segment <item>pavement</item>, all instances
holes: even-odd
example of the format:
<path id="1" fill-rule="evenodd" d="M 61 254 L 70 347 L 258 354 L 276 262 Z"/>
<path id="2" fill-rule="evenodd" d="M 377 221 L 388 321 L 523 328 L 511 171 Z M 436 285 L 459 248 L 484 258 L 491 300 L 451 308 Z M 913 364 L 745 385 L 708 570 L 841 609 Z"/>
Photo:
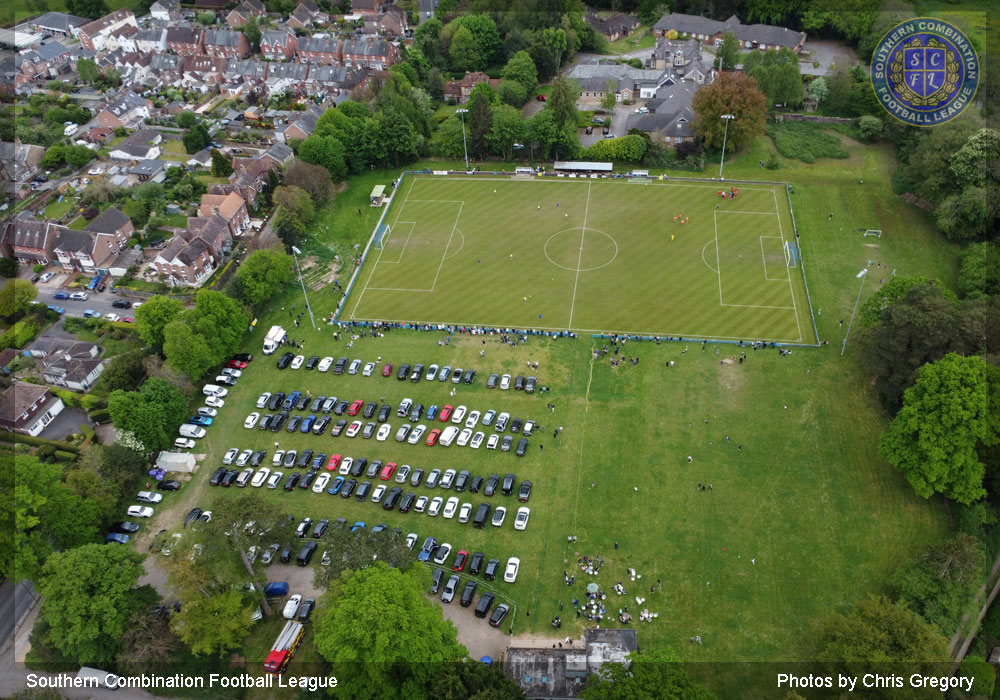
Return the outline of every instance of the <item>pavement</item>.
<path id="1" fill-rule="evenodd" d="M 807 61 L 800 61 L 800 69 L 802 74 L 820 76 L 833 74 L 838 66 L 851 67 L 857 63 L 857 58 L 854 52 L 849 48 L 836 41 L 810 40 L 803 45 L 803 53 L 811 54 Z M 814 61 L 820 63 L 819 67 L 812 66 Z"/>
<path id="2" fill-rule="evenodd" d="M 437 4 L 435 0 L 418 0 L 417 6 L 418 24 L 423 22 L 430 18 L 433 18 L 435 13 L 434 11 Z"/>
<path id="3" fill-rule="evenodd" d="M 47 425 L 39 436 L 46 439 L 55 440 L 63 440 L 68 436 L 74 433 L 78 433 L 81 425 L 85 424 L 93 428 L 93 425 L 85 411 L 73 407 L 67 406 Z"/>

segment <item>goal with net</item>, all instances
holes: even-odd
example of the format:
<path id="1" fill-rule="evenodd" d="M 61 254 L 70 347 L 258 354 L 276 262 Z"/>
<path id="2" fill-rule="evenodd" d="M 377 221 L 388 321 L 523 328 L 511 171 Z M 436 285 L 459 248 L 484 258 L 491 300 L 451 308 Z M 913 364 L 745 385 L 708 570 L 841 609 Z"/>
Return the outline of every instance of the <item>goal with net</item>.
<path id="1" fill-rule="evenodd" d="M 382 224 L 377 229 L 375 234 L 374 243 L 375 249 L 382 249 L 384 246 L 384 242 L 391 232 L 388 224 Z"/>
<path id="2" fill-rule="evenodd" d="M 799 253 L 796 242 L 786 241 L 784 244 L 784 253 L 787 267 L 794 268 L 798 266 L 799 257 Z"/>

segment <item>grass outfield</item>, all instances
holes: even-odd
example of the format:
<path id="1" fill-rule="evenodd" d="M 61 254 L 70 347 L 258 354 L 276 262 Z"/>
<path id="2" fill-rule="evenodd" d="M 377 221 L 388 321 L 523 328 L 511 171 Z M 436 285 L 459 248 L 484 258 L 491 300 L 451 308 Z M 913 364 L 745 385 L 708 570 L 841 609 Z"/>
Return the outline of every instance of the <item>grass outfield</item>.
<path id="1" fill-rule="evenodd" d="M 741 185 L 736 199 L 721 199 L 714 183 L 629 183 L 623 180 L 550 179 L 531 181 L 506 179 L 415 176 L 402 182 L 385 220 L 390 230 L 380 250 L 371 251 L 345 307 L 347 318 L 551 329 L 707 338 L 760 339 L 809 344 L 816 343 L 801 273 L 786 266 L 785 244 L 795 239 L 783 185 Z"/>

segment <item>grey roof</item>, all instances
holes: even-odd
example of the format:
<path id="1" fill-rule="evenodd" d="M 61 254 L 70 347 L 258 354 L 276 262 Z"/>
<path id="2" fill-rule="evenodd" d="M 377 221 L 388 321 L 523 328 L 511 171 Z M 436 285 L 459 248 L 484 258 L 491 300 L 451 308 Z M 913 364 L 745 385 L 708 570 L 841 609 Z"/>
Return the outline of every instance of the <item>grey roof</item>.
<path id="1" fill-rule="evenodd" d="M 188 160 L 194 160 L 205 165 L 211 164 L 211 155 L 208 150 L 202 149 L 189 157 Z"/>
<path id="2" fill-rule="evenodd" d="M 273 30 L 263 30 L 261 37 L 261 43 L 273 46 L 278 45 L 285 46 L 290 38 L 290 35 L 287 29 L 277 29 Z"/>
<path id="3" fill-rule="evenodd" d="M 660 59 L 668 59 L 672 60 L 678 52 L 686 60 L 699 60 L 702 55 L 701 44 L 696 40 L 692 39 L 680 40 L 672 40 L 660 38 L 657 42 L 653 52 L 653 58 Z"/>
<path id="4" fill-rule="evenodd" d="M 341 45 L 337 39 L 328 35 L 320 35 L 318 36 L 313 36 L 301 39 L 298 43 L 298 52 L 321 52 L 338 53 Z"/>
<path id="5" fill-rule="evenodd" d="M 369 56 L 377 56 L 388 55 L 390 51 L 389 43 L 380 39 L 366 38 L 345 41 L 344 47 L 344 54 L 349 54 Z"/>
<path id="6" fill-rule="evenodd" d="M 683 34 L 698 34 L 710 36 L 732 32 L 739 40 L 771 45 L 791 47 L 805 41 L 806 35 L 786 28 L 761 24 L 745 25 L 734 15 L 723 22 L 699 16 L 679 13 L 672 13 L 661 18 L 654 26 L 655 31 L 664 32 L 672 29 Z"/>
<path id="7" fill-rule="evenodd" d="M 528 697 L 561 698 L 575 698 L 579 696 L 589 675 L 598 673 L 604 663 L 624 663 L 627 655 L 638 648 L 635 629 L 588 629 L 584 631 L 585 640 L 583 648 L 565 646 L 559 649 L 509 647 L 505 653 L 503 671 L 520 686 Z"/>
<path id="8" fill-rule="evenodd" d="M 687 138 L 694 135 L 693 127 L 694 113 L 688 106 L 674 111 L 643 114 L 631 114 L 626 123 L 626 127 L 629 131 L 634 128 L 645 133 L 658 133 L 665 136 L 673 137 L 678 136 Z"/>
<path id="9" fill-rule="evenodd" d="M 175 43 L 197 44 L 202 31 L 190 26 L 173 26 L 168 28 L 167 33 L 167 41 Z"/>
<path id="10" fill-rule="evenodd" d="M 113 233 L 125 225 L 130 222 L 130 218 L 112 205 L 99 216 L 87 224 L 86 229 L 90 231 L 101 233 Z"/>
<path id="11" fill-rule="evenodd" d="M 237 47 L 242 36 L 241 32 L 225 29 L 220 29 L 216 30 L 210 29 L 205 31 L 204 45 L 209 46 L 216 46 Z"/>
<path id="12" fill-rule="evenodd" d="M 672 29 L 682 34 L 694 34 L 713 35 L 721 31 L 728 31 L 725 23 L 705 17 L 680 13 L 671 13 L 660 18 L 653 27 L 655 31 L 668 31 Z"/>
<path id="13" fill-rule="evenodd" d="M 134 39 L 136 42 L 143 41 L 159 42 L 165 38 L 166 29 L 160 28 L 141 29 L 135 36 Z"/>
<path id="14" fill-rule="evenodd" d="M 130 174 L 153 176 L 165 168 L 165 163 L 162 161 L 154 159 L 147 159 L 138 163 L 129 170 Z"/>
<path id="15" fill-rule="evenodd" d="M 154 55 L 151 64 L 151 69 L 158 72 L 167 71 L 179 71 L 182 64 L 182 57 L 175 54 L 165 54 L 159 53 Z"/>
<path id="16" fill-rule="evenodd" d="M 50 41 L 38 47 L 37 52 L 40 57 L 46 61 L 50 61 L 64 55 L 69 54 L 69 49 L 58 41 Z"/>
<path id="17" fill-rule="evenodd" d="M 267 81 L 272 82 L 281 79 L 288 79 L 298 81 L 302 81 L 306 79 L 310 66 L 305 64 L 287 63 L 272 63 L 269 67 Z"/>
<path id="18" fill-rule="evenodd" d="M 593 78 L 597 78 L 618 80 L 626 78 L 633 82 L 648 81 L 657 81 L 663 75 L 663 71 L 638 69 L 623 65 L 609 64 L 592 65 L 588 64 L 575 65 L 566 76 L 572 79 L 583 80 Z"/>
<path id="19" fill-rule="evenodd" d="M 204 253 L 209 250 L 209 246 L 205 241 L 200 238 L 195 238 L 180 250 L 177 256 L 178 259 L 185 264 L 188 265 L 194 262 Z"/>
<path id="20" fill-rule="evenodd" d="M 69 228 L 59 227 L 57 236 L 54 243 L 54 250 L 62 250 L 66 252 L 85 252 L 89 254 L 93 247 L 93 238 L 89 232 L 70 229 Z"/>
<path id="21" fill-rule="evenodd" d="M 278 161 L 283 162 L 293 155 L 293 149 L 284 143 L 276 142 L 268 149 L 267 154 L 270 155 Z"/>
<path id="22" fill-rule="evenodd" d="M 29 24 L 42 28 L 51 29 L 67 33 L 71 32 L 73 28 L 85 25 L 91 20 L 61 12 L 48 12 L 29 22 Z"/>
<path id="23" fill-rule="evenodd" d="M 231 60 L 225 72 L 225 77 L 230 78 L 240 77 L 249 78 L 264 79 L 268 71 L 268 62 L 251 59 L 244 59 L 242 60 Z"/>
<path id="24" fill-rule="evenodd" d="M 37 220 L 31 212 L 24 210 L 15 219 L 13 245 L 17 247 L 45 249 L 50 238 L 50 228 L 46 222 Z"/>
<path id="25" fill-rule="evenodd" d="M 141 262 L 143 258 L 143 254 L 141 250 L 136 250 L 133 248 L 126 248 L 116 256 L 110 267 L 121 267 L 126 269 L 135 265 Z"/>

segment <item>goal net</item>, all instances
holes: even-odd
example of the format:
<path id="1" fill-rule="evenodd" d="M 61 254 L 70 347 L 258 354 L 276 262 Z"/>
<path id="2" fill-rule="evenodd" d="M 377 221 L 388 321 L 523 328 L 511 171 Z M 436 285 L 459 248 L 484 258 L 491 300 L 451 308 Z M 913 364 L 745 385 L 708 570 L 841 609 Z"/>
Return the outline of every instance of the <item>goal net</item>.
<path id="1" fill-rule="evenodd" d="M 784 253 L 787 267 L 794 268 L 798 266 L 799 257 L 799 253 L 796 242 L 786 241 L 784 244 Z"/>
<path id="2" fill-rule="evenodd" d="M 377 228 L 374 240 L 374 245 L 375 249 L 382 249 L 384 246 L 384 241 L 391 233 L 389 225 L 383 224 Z"/>

